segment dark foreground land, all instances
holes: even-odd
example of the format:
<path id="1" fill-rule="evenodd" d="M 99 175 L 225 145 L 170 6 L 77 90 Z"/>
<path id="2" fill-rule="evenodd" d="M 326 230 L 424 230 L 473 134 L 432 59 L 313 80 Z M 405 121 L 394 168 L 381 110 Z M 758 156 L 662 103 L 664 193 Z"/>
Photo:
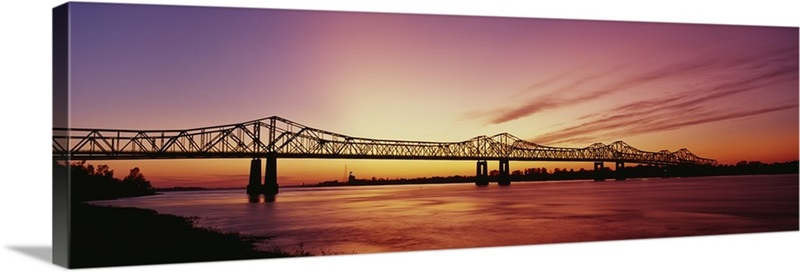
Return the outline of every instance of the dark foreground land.
<path id="1" fill-rule="evenodd" d="M 66 165 L 53 163 L 54 174 L 69 175 L 72 182 L 70 194 L 71 201 L 69 229 L 70 233 L 69 267 L 77 268 L 210 261 L 233 260 L 298 256 L 312 255 L 303 251 L 287 253 L 276 249 L 267 252 L 255 250 L 255 243 L 268 238 L 241 235 L 237 233 L 223 233 L 212 229 L 198 228 L 194 227 L 192 219 L 173 215 L 159 214 L 152 210 L 133 208 L 105 207 L 90 205 L 86 201 L 153 195 L 157 193 L 138 168 L 131 169 L 129 175 L 122 179 L 114 178 L 113 171 L 105 165 L 94 166 L 79 162 Z"/>
<path id="2" fill-rule="evenodd" d="M 309 256 L 307 252 L 282 252 L 276 249 L 268 252 L 254 250 L 254 243 L 267 238 L 246 236 L 235 233 L 224 233 L 213 230 L 193 227 L 192 219 L 171 215 L 159 214 L 151 210 L 132 208 L 106 207 L 96 206 L 83 203 L 74 203 L 72 209 L 70 266 L 75 268 L 191 262 L 233 260 L 301 256 Z"/>

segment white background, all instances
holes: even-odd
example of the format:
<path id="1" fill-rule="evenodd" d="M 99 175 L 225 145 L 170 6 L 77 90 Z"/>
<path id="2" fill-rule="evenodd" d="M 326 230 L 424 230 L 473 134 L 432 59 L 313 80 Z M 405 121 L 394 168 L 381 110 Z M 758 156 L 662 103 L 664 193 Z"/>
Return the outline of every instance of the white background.
<path id="1" fill-rule="evenodd" d="M 92 271 L 261 271 L 426 271 L 433 270 L 456 271 L 587 271 L 800 271 L 796 255 L 800 250 L 800 232 L 792 232 L 604 242 L 418 252 L 262 260 L 107 268 Z M 51 9 L 63 3 L 58 1 L 6 1 L 1 9 L 0 92 L 0 159 L 0 202 L 0 227 L 0 271 L 52 271 L 62 269 L 50 264 L 52 193 L 50 176 L 51 108 Z M 522 17 L 600 19 L 613 20 L 787 26 L 798 26 L 798 9 L 792 1 L 683 1 L 548 1 L 544 3 L 527 3 L 533 1 L 458 1 L 420 0 L 391 2 L 385 1 L 294 1 L 123 1 L 129 3 L 147 3 L 216 6 L 259 7 L 329 10 L 344 10 L 444 14 L 488 15 Z"/>

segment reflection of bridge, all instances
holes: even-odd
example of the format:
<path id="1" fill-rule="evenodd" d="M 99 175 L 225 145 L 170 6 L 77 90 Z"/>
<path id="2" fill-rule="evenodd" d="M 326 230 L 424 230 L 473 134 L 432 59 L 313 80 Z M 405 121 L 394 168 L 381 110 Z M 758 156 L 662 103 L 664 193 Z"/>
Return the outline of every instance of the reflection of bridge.
<path id="1" fill-rule="evenodd" d="M 459 142 L 429 142 L 373 139 L 353 137 L 312 128 L 275 116 L 242 123 L 182 130 L 123 130 L 113 129 L 53 128 L 53 158 L 59 160 L 159 159 L 196 158 L 252 158 L 248 193 L 278 193 L 276 158 L 334 158 L 367 159 L 430 160 L 477 160 L 476 185 L 488 185 L 487 160 L 498 160 L 500 166 L 498 180 L 501 185 L 509 185 L 509 161 L 593 161 L 596 170 L 602 170 L 604 161 L 614 161 L 620 174 L 625 162 L 660 165 L 701 165 L 716 164 L 715 160 L 701 158 L 684 149 L 674 152 L 663 150 L 659 152 L 641 151 L 620 141 L 607 145 L 596 143 L 584 148 L 569 148 L 544 146 L 522 140 L 506 133 L 498 134 L 490 137 L 482 136 Z M 264 185 L 260 181 L 261 166 L 260 158 L 267 158 Z"/>

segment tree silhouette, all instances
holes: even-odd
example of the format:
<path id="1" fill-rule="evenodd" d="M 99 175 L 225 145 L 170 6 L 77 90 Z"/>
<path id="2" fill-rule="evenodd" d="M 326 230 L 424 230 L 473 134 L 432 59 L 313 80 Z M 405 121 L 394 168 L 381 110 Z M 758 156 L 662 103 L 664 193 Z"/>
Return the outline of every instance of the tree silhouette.
<path id="1" fill-rule="evenodd" d="M 107 165 L 99 165 L 96 167 L 90 164 L 86 164 L 84 161 L 73 163 L 68 166 L 58 166 L 61 167 L 69 167 L 71 187 L 71 201 L 84 201 L 110 199 L 124 197 L 151 195 L 156 192 L 148 180 L 146 180 L 138 167 L 132 168 L 130 174 L 122 180 L 113 177 L 114 171 L 110 169 Z"/>
<path id="2" fill-rule="evenodd" d="M 138 190 L 153 190 L 153 188 L 149 181 L 143 175 L 138 167 L 134 167 L 136 168 L 131 169 L 129 175 L 125 177 L 122 181 L 122 183 Z"/>

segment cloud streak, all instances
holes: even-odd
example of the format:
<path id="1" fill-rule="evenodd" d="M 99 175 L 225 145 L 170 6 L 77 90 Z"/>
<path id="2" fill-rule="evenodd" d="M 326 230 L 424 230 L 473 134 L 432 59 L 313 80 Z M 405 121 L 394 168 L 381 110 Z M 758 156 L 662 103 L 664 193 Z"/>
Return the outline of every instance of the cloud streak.
<path id="1" fill-rule="evenodd" d="M 792 82 L 797 86 L 797 62 L 792 60 L 792 56 L 797 57 L 796 51 L 781 60 L 766 64 L 754 62 L 747 62 L 742 64 L 746 71 L 742 76 L 724 78 L 705 88 L 693 89 L 654 99 L 636 101 L 616 107 L 607 113 L 590 114 L 577 118 L 585 121 L 580 124 L 541 135 L 530 140 L 541 144 L 582 143 L 599 139 L 624 137 L 639 134 L 669 130 L 700 124 L 728 120 L 769 113 L 798 107 L 797 103 L 764 106 L 721 108 L 717 105 L 729 104 L 727 99 L 733 96 L 765 90 L 783 83 Z"/>
<path id="2" fill-rule="evenodd" d="M 597 80 L 621 73 L 629 64 L 621 65 L 602 72 L 577 79 L 547 93 L 531 98 L 519 105 L 509 108 L 502 108 L 480 113 L 472 113 L 467 116 L 475 117 L 483 115 L 489 124 L 500 124 L 526 117 L 532 116 L 539 113 L 564 107 L 572 107 L 617 93 L 628 91 L 650 84 L 675 80 L 679 81 L 704 75 L 717 73 L 721 71 L 738 71 L 744 74 L 749 73 L 763 73 L 764 69 L 783 74 L 787 69 L 797 72 L 797 47 L 791 47 L 767 51 L 745 56 L 726 57 L 722 56 L 708 56 L 690 61 L 679 62 L 643 72 L 633 74 L 610 83 L 604 83 Z M 642 106 L 657 107 L 666 102 L 671 102 L 681 98 L 676 96 L 664 98 L 657 101 L 643 101 L 628 105 L 628 107 L 638 107 Z M 567 78 L 563 73 L 552 78 L 540 81 L 531 85 L 537 87 L 544 87 L 556 85 L 556 81 Z M 731 75 L 724 75 L 717 85 L 738 84 L 731 81 Z M 705 99 L 711 99 L 716 93 L 707 94 Z M 782 67 L 774 69 L 776 63 Z M 726 87 L 720 85 L 718 89 Z M 590 88 L 595 85 L 600 87 Z M 696 103 L 701 101 L 690 102 Z"/>
<path id="3" fill-rule="evenodd" d="M 682 63 L 665 67 L 645 73 L 639 74 L 596 89 L 583 92 L 574 97 L 562 98 L 567 94 L 573 92 L 577 89 L 580 89 L 596 80 L 605 76 L 609 76 L 614 72 L 618 72 L 621 67 L 576 80 L 563 87 L 544 95 L 536 97 L 530 100 L 526 104 L 505 110 L 501 110 L 489 119 L 491 124 L 499 124 L 511 121 L 545 111 L 566 106 L 571 106 L 600 98 L 635 87 L 655 82 L 656 81 L 679 76 L 698 71 L 711 65 L 706 62 L 696 62 L 694 63 Z"/>

